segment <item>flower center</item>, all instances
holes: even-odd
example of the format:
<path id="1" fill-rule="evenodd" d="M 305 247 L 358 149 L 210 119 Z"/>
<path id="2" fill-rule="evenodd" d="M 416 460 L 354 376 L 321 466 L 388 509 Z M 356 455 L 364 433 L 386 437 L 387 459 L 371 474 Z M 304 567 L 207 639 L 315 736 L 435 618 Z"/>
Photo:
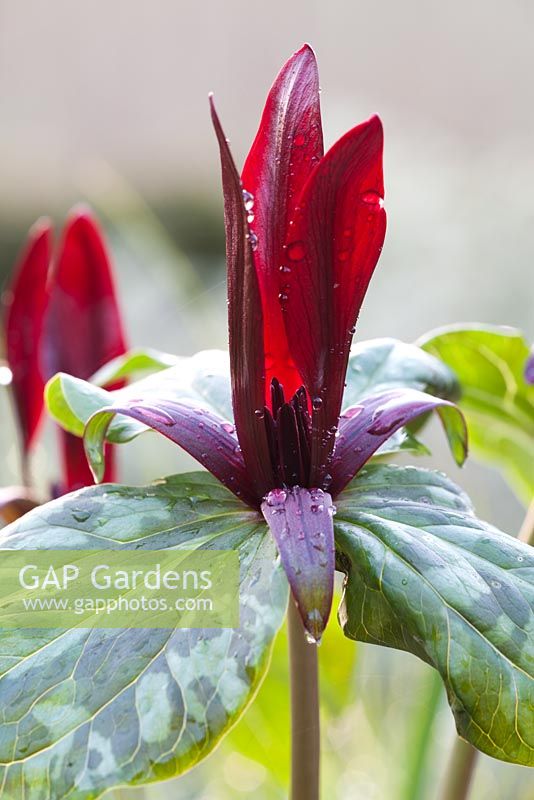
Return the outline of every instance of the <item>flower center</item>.
<path id="1" fill-rule="evenodd" d="M 301 386 L 288 403 L 286 402 L 283 387 L 275 377 L 271 382 L 271 401 L 272 411 L 266 407 L 261 411 L 267 434 L 272 468 L 276 487 L 295 486 L 308 487 L 310 474 L 311 424 L 306 390 Z"/>

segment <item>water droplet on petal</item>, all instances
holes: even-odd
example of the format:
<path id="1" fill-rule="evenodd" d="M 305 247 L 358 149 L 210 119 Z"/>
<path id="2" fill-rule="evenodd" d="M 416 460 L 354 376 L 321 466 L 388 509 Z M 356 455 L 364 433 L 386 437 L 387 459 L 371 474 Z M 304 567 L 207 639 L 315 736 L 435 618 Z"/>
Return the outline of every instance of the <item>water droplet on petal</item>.
<path id="1" fill-rule="evenodd" d="M 312 405 L 313 409 L 318 410 L 322 407 L 323 401 L 321 397 L 317 396 L 312 399 Z"/>
<path id="2" fill-rule="evenodd" d="M 373 210 L 378 210 L 382 208 L 384 204 L 382 197 L 375 191 L 368 191 L 361 194 L 360 198 L 362 202 L 370 206 L 374 206 Z"/>
<path id="3" fill-rule="evenodd" d="M 145 419 L 157 424 L 161 424 L 169 427 L 175 424 L 174 418 L 164 410 L 157 408 L 145 406 L 132 406 L 132 411 L 135 411 L 145 417 Z"/>
<path id="4" fill-rule="evenodd" d="M 288 244 L 286 250 L 288 258 L 293 261 L 298 261 L 302 260 L 305 256 L 305 248 L 303 242 L 298 241 Z"/>
<path id="5" fill-rule="evenodd" d="M 271 507 L 282 505 L 284 504 L 287 498 L 287 492 L 282 489 L 278 488 L 273 490 L 267 495 L 266 500 L 267 505 Z"/>
<path id="6" fill-rule="evenodd" d="M 228 422 L 225 422 L 221 424 L 221 428 L 226 432 L 232 435 L 235 431 L 235 426 Z"/>
<path id="7" fill-rule="evenodd" d="M 349 408 L 345 410 L 341 416 L 346 419 L 350 419 L 355 417 L 359 415 L 363 410 L 363 406 L 354 406 Z"/>
<path id="8" fill-rule="evenodd" d="M 248 211 L 252 210 L 254 203 L 254 195 L 251 193 L 243 189 L 242 192 L 245 209 Z"/>
<path id="9" fill-rule="evenodd" d="M 248 233 L 247 237 L 250 243 L 252 249 L 254 252 L 257 248 L 258 244 L 258 238 L 255 233 L 251 231 L 251 232 Z"/>
<path id="10" fill-rule="evenodd" d="M 81 510 L 75 510 L 71 513 L 73 517 L 77 522 L 82 523 L 88 520 L 91 515 L 90 512 Z"/>
<path id="11" fill-rule="evenodd" d="M 304 134 L 300 133 L 295 136 L 293 140 L 293 144 L 298 147 L 300 147 L 304 145 L 306 141 L 306 138 Z"/>

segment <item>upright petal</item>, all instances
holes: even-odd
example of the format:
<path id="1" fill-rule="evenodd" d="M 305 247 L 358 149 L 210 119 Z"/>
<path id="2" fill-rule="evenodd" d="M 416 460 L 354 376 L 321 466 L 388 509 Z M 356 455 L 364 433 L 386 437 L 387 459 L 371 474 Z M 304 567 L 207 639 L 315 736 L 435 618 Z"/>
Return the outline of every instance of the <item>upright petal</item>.
<path id="1" fill-rule="evenodd" d="M 263 321 L 259 287 L 253 260 L 252 246 L 240 179 L 211 97 L 210 99 L 212 120 L 219 144 L 221 160 L 226 236 L 228 287 L 229 342 L 232 382 L 232 399 L 236 429 L 245 462 L 250 472 L 259 499 L 274 485 L 266 430 L 263 421 L 263 409 L 265 401 L 265 387 Z"/>
<path id="2" fill-rule="evenodd" d="M 71 215 L 65 226 L 58 253 L 50 275 L 49 286 L 50 298 L 46 314 L 42 346 L 44 370 L 47 379 L 61 371 L 86 380 L 105 364 L 126 352 L 126 346 L 121 317 L 116 296 L 111 265 L 100 229 L 91 214 L 85 210 L 76 210 Z M 63 474 L 62 491 L 69 491 L 93 483 L 90 471 L 86 465 L 82 441 L 63 432 L 60 434 L 63 460 Z M 114 480 L 113 460 L 111 454 L 106 478 Z"/>
<path id="3" fill-rule="evenodd" d="M 126 351 L 122 322 L 117 302 L 111 266 L 100 229 L 90 213 L 84 209 L 72 213 L 65 226 L 57 258 L 53 266 L 49 281 L 50 299 L 46 315 L 43 346 L 43 361 L 47 379 L 57 372 L 62 371 L 86 380 L 103 365 Z"/>
<path id="4" fill-rule="evenodd" d="M 46 284 L 51 255 L 52 237 L 51 223 L 47 220 L 40 220 L 31 229 L 25 249 L 17 265 L 13 281 L 4 295 L 5 313 L 6 357 L 12 373 L 12 387 L 24 453 L 28 452 L 37 430 L 43 409 L 44 376 L 39 359 L 39 345 L 41 338 L 47 298 Z"/>
<path id="5" fill-rule="evenodd" d="M 318 72 L 314 53 L 308 45 L 304 46 L 290 58 L 279 73 L 269 93 L 256 137 L 245 164 L 242 175 L 242 187 L 251 195 L 249 199 L 251 226 L 257 240 L 254 257 L 262 295 L 266 360 L 266 388 L 268 393 L 272 378 L 278 378 L 284 387 L 286 397 L 291 397 L 301 385 L 302 381 L 290 354 L 277 296 L 284 291 L 286 262 L 283 249 L 290 219 L 294 214 L 296 200 L 310 173 L 323 154 L 323 143 L 320 110 Z M 270 406 L 270 396 L 266 394 L 266 404 Z"/>
<path id="6" fill-rule="evenodd" d="M 349 352 L 355 325 L 361 305 L 383 244 L 386 222 L 382 199 L 384 194 L 382 166 L 383 132 L 380 120 L 375 116 L 350 131 L 329 150 L 311 175 L 300 196 L 286 247 L 286 287 L 282 299 L 282 308 L 291 353 L 311 397 L 314 411 L 312 438 L 312 485 L 320 480 L 333 447 L 335 428 L 340 411 Z"/>
<path id="7" fill-rule="evenodd" d="M 334 509 L 331 496 L 319 489 L 306 489 L 297 486 L 289 489 L 276 489 L 270 492 L 260 507 L 276 542 L 291 589 L 305 628 L 314 641 L 319 641 L 329 618 L 332 603 L 335 563 L 333 520 Z"/>
<path id="8" fill-rule="evenodd" d="M 446 433 L 454 458 L 459 465 L 463 464 L 467 455 L 467 430 L 465 421 L 461 412 L 452 402 L 412 389 L 395 389 L 363 398 L 360 404 L 346 410 L 340 420 L 335 450 L 330 468 L 331 474 L 330 492 L 336 497 L 378 449 L 400 428 L 420 416 L 433 410 L 437 411 Z"/>

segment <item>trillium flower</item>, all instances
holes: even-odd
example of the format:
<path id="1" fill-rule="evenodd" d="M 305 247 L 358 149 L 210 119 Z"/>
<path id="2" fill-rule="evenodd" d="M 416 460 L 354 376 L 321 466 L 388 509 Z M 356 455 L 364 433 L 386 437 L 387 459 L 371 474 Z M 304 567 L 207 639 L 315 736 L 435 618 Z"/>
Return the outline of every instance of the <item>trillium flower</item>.
<path id="1" fill-rule="evenodd" d="M 446 428 L 457 411 L 449 402 L 414 390 L 391 390 L 342 411 L 345 377 L 356 320 L 383 244 L 386 226 L 382 164 L 383 130 L 377 115 L 350 130 L 324 155 L 316 59 L 307 44 L 284 65 L 269 94 L 257 134 L 240 177 L 211 98 L 211 114 L 220 149 L 227 248 L 229 339 L 234 426 L 209 411 L 170 399 L 148 398 L 119 401 L 98 418 L 99 434 L 117 412 L 157 430 L 180 445 L 247 504 L 261 511 L 274 537 L 305 628 L 311 640 L 319 640 L 328 619 L 332 602 L 335 561 L 333 522 L 335 498 L 383 443 L 398 429 L 420 414 L 437 408 Z M 85 441 L 97 478 L 102 478 L 102 459 L 94 429 Z M 459 463 L 465 458 L 465 439 L 460 435 L 452 445 Z"/>
<path id="2" fill-rule="evenodd" d="M 121 318 L 117 303 L 110 262 L 98 224 L 86 209 L 76 209 L 69 216 L 57 248 L 53 249 L 53 230 L 50 220 L 40 220 L 32 228 L 10 286 L 5 294 L 5 326 L 7 362 L 11 371 L 14 402 L 20 433 L 24 464 L 36 437 L 44 408 L 43 393 L 45 381 L 59 370 L 87 380 L 104 364 L 126 351 Z M 93 483 L 80 440 L 68 433 L 60 431 L 63 465 L 63 479 L 58 491 L 67 492 Z M 108 459 L 106 479 L 114 479 L 112 459 Z"/>

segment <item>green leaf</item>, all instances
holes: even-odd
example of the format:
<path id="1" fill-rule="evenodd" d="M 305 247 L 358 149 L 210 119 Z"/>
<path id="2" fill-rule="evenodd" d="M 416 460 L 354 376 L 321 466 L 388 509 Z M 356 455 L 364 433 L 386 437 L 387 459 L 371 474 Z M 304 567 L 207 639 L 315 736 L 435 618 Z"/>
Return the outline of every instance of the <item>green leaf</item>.
<path id="1" fill-rule="evenodd" d="M 176 357 L 177 364 L 119 390 L 110 392 L 98 386 L 63 373 L 58 373 L 48 383 L 45 390 L 45 397 L 49 413 L 64 429 L 82 438 L 86 423 L 94 413 L 121 400 L 141 397 L 146 399 L 152 396 L 162 399 L 181 399 L 195 402 L 229 420 L 233 418 L 232 414 L 228 354 L 222 350 L 201 351 L 192 357 Z M 107 433 L 107 439 L 115 443 L 126 442 L 149 429 L 142 424 L 119 417 L 113 420 Z"/>
<path id="2" fill-rule="evenodd" d="M 147 348 L 145 349 L 133 349 L 107 363 L 102 367 L 91 377 L 90 382 L 95 385 L 103 387 L 114 384 L 126 378 L 143 373 L 153 374 L 176 365 L 180 359 L 176 356 Z"/>
<path id="3" fill-rule="evenodd" d="M 462 394 L 459 404 L 465 415 L 468 426 L 471 453 L 478 459 L 491 463 L 500 469 L 522 500 L 528 504 L 534 495 L 534 386 L 525 383 L 524 372 L 529 352 L 528 344 L 519 331 L 510 328 L 477 325 L 473 327 L 451 327 L 428 333 L 420 343 L 424 350 L 440 358 L 454 370 L 460 382 Z"/>
<path id="4" fill-rule="evenodd" d="M 534 549 L 476 519 L 467 496 L 439 472 L 382 465 L 367 466 L 338 499 L 335 528 L 339 567 L 348 575 L 339 619 L 347 637 L 409 651 L 436 667 L 444 681 L 459 734 L 483 752 L 505 761 L 534 766 Z"/>
<path id="5" fill-rule="evenodd" d="M 345 407 L 356 404 L 364 397 L 396 388 L 411 388 L 454 401 L 459 395 L 459 387 L 457 379 L 451 369 L 436 358 L 422 351 L 418 346 L 390 338 L 380 338 L 357 343 L 353 347 L 350 355 L 343 403 Z"/>
<path id="6" fill-rule="evenodd" d="M 380 338 L 357 343 L 353 346 L 349 359 L 343 403 L 345 407 L 355 405 L 365 397 L 397 388 L 413 388 L 445 399 L 456 400 L 459 394 L 459 385 L 454 373 L 438 359 L 422 351 L 418 346 L 390 338 Z M 391 455 L 401 451 L 409 451 L 417 455 L 429 455 L 430 451 L 414 434 L 423 426 L 425 417 L 406 428 L 402 428 L 390 437 L 373 458 Z"/>
<path id="7" fill-rule="evenodd" d="M 248 509 L 206 473 L 194 473 L 173 477 L 144 488 L 107 485 L 85 489 L 40 507 L 0 532 L 1 548 L 91 549 L 143 549 L 194 548 L 237 549 L 241 563 L 239 629 L 195 630 L 148 630 L 122 629 L 25 630 L 0 632 L 0 707 L 3 711 L 0 744 L 0 783 L 3 797 L 37 800 L 55 797 L 92 800 L 113 786 L 142 784 L 179 775 L 205 757 L 248 706 L 267 668 L 272 642 L 286 612 L 287 581 L 276 561 L 274 545 L 261 516 Z"/>

